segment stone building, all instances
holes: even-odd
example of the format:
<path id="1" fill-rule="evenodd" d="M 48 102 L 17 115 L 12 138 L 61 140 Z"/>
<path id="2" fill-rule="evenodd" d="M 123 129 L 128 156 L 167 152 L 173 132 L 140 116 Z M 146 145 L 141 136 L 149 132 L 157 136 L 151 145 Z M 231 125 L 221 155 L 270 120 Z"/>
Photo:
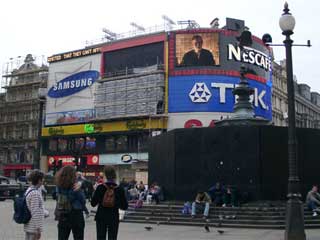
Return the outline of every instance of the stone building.
<path id="1" fill-rule="evenodd" d="M 299 84 L 296 78 L 294 79 L 295 85 L 295 100 L 296 116 L 296 127 L 311 128 L 320 128 L 320 94 L 316 92 L 311 92 L 308 85 L 303 83 Z M 287 90 L 287 83 L 285 65 L 285 61 L 280 61 L 280 64 L 273 62 L 273 77 L 272 100 L 272 107 L 273 113 L 272 120 L 274 125 L 279 126 L 288 126 L 288 113 Z"/>
<path id="2" fill-rule="evenodd" d="M 37 147 L 39 118 L 39 113 L 40 101 L 38 95 L 39 88 L 46 87 L 48 75 L 48 66 L 44 64 L 36 64 L 36 59 L 29 53 L 25 58 L 22 64 L 13 59 L 7 66 L 2 77 L 2 87 L 6 91 L 0 95 L 0 173 L 13 177 L 24 175 L 27 170 L 32 168 L 38 151 Z"/>

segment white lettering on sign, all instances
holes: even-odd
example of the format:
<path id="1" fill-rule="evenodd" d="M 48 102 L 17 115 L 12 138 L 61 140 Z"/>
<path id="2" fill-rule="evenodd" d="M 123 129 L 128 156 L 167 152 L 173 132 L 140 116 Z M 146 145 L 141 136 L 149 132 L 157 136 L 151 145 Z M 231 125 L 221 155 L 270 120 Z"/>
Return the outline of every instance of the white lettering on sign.
<path id="1" fill-rule="evenodd" d="M 256 88 L 252 88 L 254 89 L 254 93 L 250 98 L 256 108 L 257 107 L 260 105 L 262 109 L 268 110 L 268 106 L 266 105 L 264 101 L 264 97 L 266 93 L 266 90 L 262 90 L 259 92 L 260 91 Z M 237 85 L 226 83 L 211 83 L 211 87 L 214 88 L 218 88 L 220 97 L 219 100 L 220 103 L 225 103 L 226 101 L 226 89 L 232 89 L 236 87 Z"/>
<path id="2" fill-rule="evenodd" d="M 269 56 L 268 56 L 264 53 L 255 49 L 248 47 L 243 47 L 243 49 L 242 50 L 239 46 L 235 47 L 235 46 L 231 44 L 228 44 L 228 60 L 233 60 L 246 63 L 252 64 L 261 67 L 267 71 L 271 71 L 271 60 Z"/>
<path id="3" fill-rule="evenodd" d="M 216 88 L 220 89 L 219 90 L 220 98 L 220 103 L 225 103 L 226 101 L 225 102 L 225 97 L 226 93 L 225 95 L 226 88 L 230 88 L 233 89 L 234 87 L 234 85 L 232 84 L 216 83 L 211 83 L 211 87 Z"/>
<path id="4" fill-rule="evenodd" d="M 70 80 L 72 81 L 61 82 L 54 84 L 53 90 L 55 91 L 60 90 L 70 89 L 75 88 L 91 86 L 92 84 L 93 79 L 91 78 L 83 78 L 85 79 Z"/>

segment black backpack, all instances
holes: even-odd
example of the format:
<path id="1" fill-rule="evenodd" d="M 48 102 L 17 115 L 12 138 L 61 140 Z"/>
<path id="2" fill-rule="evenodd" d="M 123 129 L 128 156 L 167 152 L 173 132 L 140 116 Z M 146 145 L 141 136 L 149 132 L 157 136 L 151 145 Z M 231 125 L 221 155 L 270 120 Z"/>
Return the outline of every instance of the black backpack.
<path id="1" fill-rule="evenodd" d="M 30 211 L 27 206 L 26 198 L 29 194 L 31 192 L 37 189 L 33 189 L 31 190 L 25 194 L 21 195 L 23 196 L 18 196 L 14 198 L 14 213 L 13 218 L 16 223 L 21 224 L 25 224 L 29 222 L 31 218 L 31 214 Z"/>

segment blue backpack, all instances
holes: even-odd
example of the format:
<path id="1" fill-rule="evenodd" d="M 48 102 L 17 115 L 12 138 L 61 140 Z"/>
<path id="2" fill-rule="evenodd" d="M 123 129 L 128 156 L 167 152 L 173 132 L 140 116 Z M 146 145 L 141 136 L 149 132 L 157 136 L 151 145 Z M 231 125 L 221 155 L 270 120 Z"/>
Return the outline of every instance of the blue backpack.
<path id="1" fill-rule="evenodd" d="M 185 204 L 184 202 L 184 205 L 182 209 L 182 214 L 190 214 L 191 212 L 191 206 L 190 202 L 186 202 Z"/>
<path id="2" fill-rule="evenodd" d="M 26 198 L 29 194 L 31 192 L 37 189 L 32 189 L 26 194 L 21 195 L 23 196 L 18 196 L 14 198 L 14 213 L 13 218 L 16 223 L 21 224 L 25 224 L 29 222 L 31 218 L 31 214 L 30 211 L 27 206 Z"/>

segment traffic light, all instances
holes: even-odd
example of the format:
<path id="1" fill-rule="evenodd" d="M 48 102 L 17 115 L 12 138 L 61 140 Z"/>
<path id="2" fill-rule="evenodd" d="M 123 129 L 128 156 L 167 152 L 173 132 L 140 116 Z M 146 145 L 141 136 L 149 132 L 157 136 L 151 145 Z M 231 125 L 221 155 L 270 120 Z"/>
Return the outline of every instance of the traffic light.
<path id="1" fill-rule="evenodd" d="M 80 168 L 82 169 L 86 168 L 87 164 L 87 157 L 81 157 L 80 160 Z"/>

